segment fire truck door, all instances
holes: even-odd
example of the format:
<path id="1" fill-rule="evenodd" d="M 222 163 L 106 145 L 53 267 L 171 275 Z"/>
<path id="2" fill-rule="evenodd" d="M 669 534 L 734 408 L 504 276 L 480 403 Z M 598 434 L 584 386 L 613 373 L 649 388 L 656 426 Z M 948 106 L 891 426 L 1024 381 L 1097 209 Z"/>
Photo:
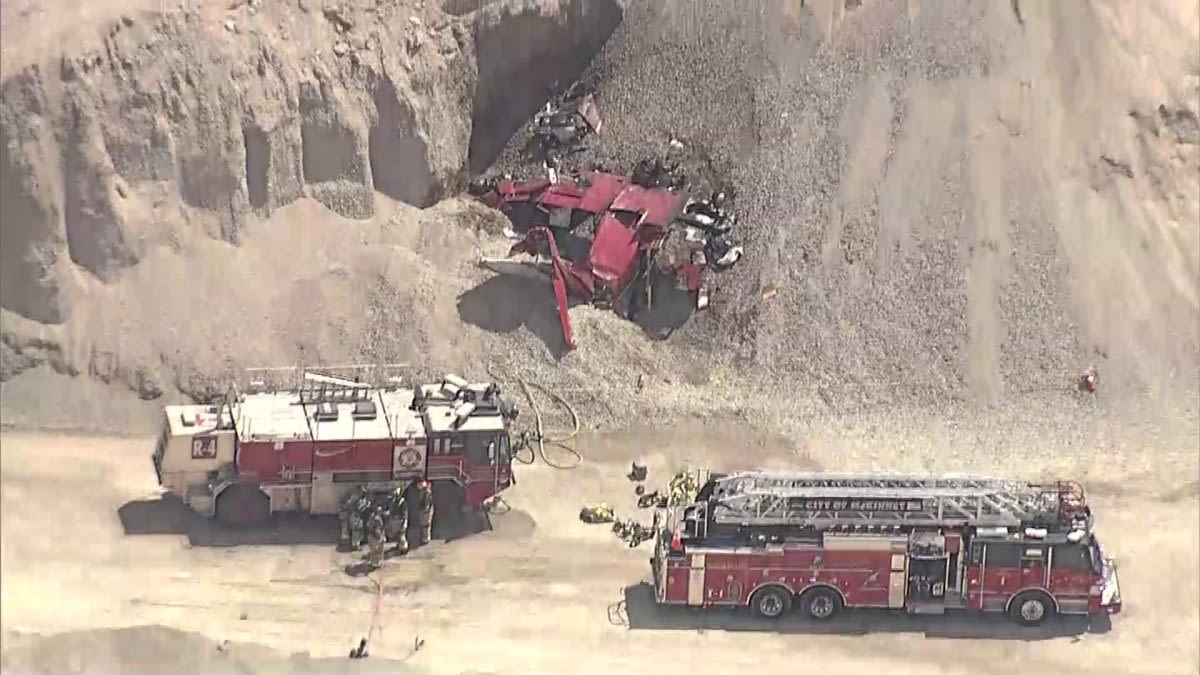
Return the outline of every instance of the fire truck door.
<path id="1" fill-rule="evenodd" d="M 654 556 L 652 563 L 655 569 L 655 591 L 657 601 L 661 603 L 665 601 L 668 577 L 667 554 L 665 550 L 665 545 L 662 531 L 656 534 L 656 542 Z"/>
<path id="2" fill-rule="evenodd" d="M 907 570 L 908 556 L 903 553 L 893 553 L 891 557 L 889 583 L 888 602 L 888 608 L 900 608 L 904 606 L 907 586 Z"/>
<path id="3" fill-rule="evenodd" d="M 1046 563 L 1046 546 L 1040 545 L 1027 545 L 1022 548 L 1022 553 L 1020 562 L 1021 576 L 1020 583 L 1022 587 L 1032 587 L 1041 586 L 1046 588 L 1050 587 L 1049 567 Z"/>
<path id="4" fill-rule="evenodd" d="M 705 588 L 705 554 L 692 554 L 691 557 L 688 581 L 688 588 L 687 605 L 702 605 L 704 600 Z"/>
<path id="5" fill-rule="evenodd" d="M 339 500 L 340 496 L 338 486 L 333 483 L 332 472 L 316 472 L 313 477 L 310 505 L 310 513 L 317 515 L 336 514 L 339 508 Z"/>

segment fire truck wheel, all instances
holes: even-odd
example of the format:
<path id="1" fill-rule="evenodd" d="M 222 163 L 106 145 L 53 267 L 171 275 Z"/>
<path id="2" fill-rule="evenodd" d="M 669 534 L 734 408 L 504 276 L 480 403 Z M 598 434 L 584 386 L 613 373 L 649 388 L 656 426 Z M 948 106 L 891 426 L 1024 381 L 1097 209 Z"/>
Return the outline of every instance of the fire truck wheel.
<path id="1" fill-rule="evenodd" d="M 269 498 L 253 485 L 234 485 L 223 491 L 218 497 L 216 507 L 216 517 L 219 522 L 225 525 L 243 528 L 251 528 L 265 525 L 270 516 L 270 507 Z"/>
<path id="2" fill-rule="evenodd" d="M 1010 611 L 1013 618 L 1018 624 L 1025 626 L 1035 626 L 1040 624 L 1055 611 L 1052 601 L 1044 593 L 1036 592 L 1025 592 L 1014 598 L 1010 607 Z"/>
<path id="3" fill-rule="evenodd" d="M 787 590 L 777 586 L 767 586 L 756 591 L 752 597 L 750 603 L 754 613 L 761 617 L 769 619 L 777 619 L 791 610 L 792 596 Z"/>
<path id="4" fill-rule="evenodd" d="M 826 621 L 835 617 L 842 608 L 842 599 L 838 593 L 828 588 L 814 588 L 804 593 L 801 597 L 802 608 L 805 616 L 815 621 Z"/>

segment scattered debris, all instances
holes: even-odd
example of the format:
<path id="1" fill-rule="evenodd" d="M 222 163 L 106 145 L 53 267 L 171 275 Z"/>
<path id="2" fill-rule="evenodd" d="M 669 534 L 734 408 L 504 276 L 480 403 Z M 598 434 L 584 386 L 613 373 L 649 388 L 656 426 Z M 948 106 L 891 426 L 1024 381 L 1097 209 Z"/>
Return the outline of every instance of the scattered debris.
<path id="1" fill-rule="evenodd" d="M 663 494 L 659 489 L 649 493 L 644 492 L 638 495 L 637 507 L 642 509 L 651 508 L 666 508 L 668 500 Z"/>
<path id="2" fill-rule="evenodd" d="M 631 469 L 627 477 L 634 482 L 641 482 L 646 480 L 648 473 L 647 467 L 634 462 L 631 465 Z"/>
<path id="3" fill-rule="evenodd" d="M 679 190 L 686 182 L 671 152 L 665 158 L 645 157 L 628 176 L 606 171 L 572 171 L 563 176 L 547 162 L 548 178 L 523 181 L 483 178 L 472 184 L 470 192 L 509 217 L 515 235 L 522 237 L 509 251 L 509 257 L 522 253 L 535 257 L 527 264 L 552 277 L 563 335 L 568 348 L 575 348 L 568 312 L 568 295 L 576 296 L 635 321 L 645 311 L 653 309 L 654 298 L 672 289 L 689 297 L 692 311 L 704 310 L 709 304 L 710 289 L 703 280 L 705 269 L 721 273 L 739 263 L 744 250 L 731 239 L 730 231 L 737 219 L 729 210 L 725 193 L 719 191 L 704 199 L 692 199 Z M 480 264 L 502 273 L 515 264 L 510 260 L 482 258 Z M 673 281 L 668 288 L 654 282 L 662 277 Z M 663 331 L 667 337 L 677 325 Z M 687 321 L 687 313 L 676 321 Z M 682 145 L 673 140 L 672 149 Z"/>
<path id="4" fill-rule="evenodd" d="M 354 27 L 354 21 L 348 14 L 346 9 L 340 6 L 327 6 L 323 7 L 323 13 L 327 21 L 333 23 L 336 31 L 340 33 L 348 31 Z"/>
<path id="5" fill-rule="evenodd" d="M 592 92 L 587 86 L 577 82 L 565 91 L 562 96 L 549 100 L 541 111 L 534 116 L 531 141 L 539 153 L 539 158 L 548 168 L 557 170 L 564 155 L 582 150 L 584 141 L 590 134 L 599 133 L 602 123 Z"/>
<path id="6" fill-rule="evenodd" d="M 356 648 L 352 649 L 349 654 L 349 659 L 362 659 L 366 658 L 370 655 L 367 651 L 367 638 L 363 637 Z"/>
<path id="7" fill-rule="evenodd" d="M 623 521 L 619 520 L 614 522 L 612 528 L 614 533 L 623 541 L 627 541 L 630 548 L 635 548 L 645 541 L 650 541 L 653 537 L 653 530 L 649 527 L 643 525 L 631 519 L 627 519 Z"/>
<path id="8" fill-rule="evenodd" d="M 636 547 L 653 536 L 653 528 L 645 526 L 632 519 L 618 520 L 612 508 L 605 504 L 592 504 L 582 508 L 580 514 L 580 520 L 589 524 L 603 524 L 612 523 L 612 530 L 621 541 L 626 541 L 630 547 Z"/>
<path id="9" fill-rule="evenodd" d="M 601 524 L 613 522 L 615 519 L 614 511 L 611 507 L 605 504 L 595 504 L 584 506 L 579 515 L 581 521 L 590 524 Z"/>
<path id="10" fill-rule="evenodd" d="M 1098 373 L 1096 367 L 1092 366 L 1083 373 L 1079 380 L 1079 391 L 1089 394 L 1093 394 L 1097 391 L 1098 385 Z"/>

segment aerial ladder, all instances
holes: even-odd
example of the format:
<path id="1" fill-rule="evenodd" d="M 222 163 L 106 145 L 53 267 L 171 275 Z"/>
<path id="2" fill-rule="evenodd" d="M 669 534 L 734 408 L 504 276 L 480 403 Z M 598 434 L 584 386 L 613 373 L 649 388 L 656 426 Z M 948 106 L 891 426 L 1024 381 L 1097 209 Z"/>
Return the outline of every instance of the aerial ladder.
<path id="1" fill-rule="evenodd" d="M 805 529 L 908 527 L 1045 528 L 1053 530 L 1090 529 L 1090 515 L 1081 485 L 1071 481 L 1032 483 L 980 476 L 952 476 L 934 477 L 892 474 L 829 473 L 752 470 L 717 476 L 703 490 L 698 508 L 708 513 L 696 514 L 697 520 L 719 526 L 800 528 Z"/>

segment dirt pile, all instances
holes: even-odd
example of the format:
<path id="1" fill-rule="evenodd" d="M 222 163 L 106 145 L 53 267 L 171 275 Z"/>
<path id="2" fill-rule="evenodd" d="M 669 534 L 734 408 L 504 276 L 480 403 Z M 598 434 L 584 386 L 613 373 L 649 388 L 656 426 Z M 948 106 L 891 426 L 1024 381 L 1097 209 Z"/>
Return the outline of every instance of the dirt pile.
<path id="1" fill-rule="evenodd" d="M 1098 365 L 1109 391 L 1134 398 L 1151 391 L 1197 391 L 1200 356 L 1200 49 L 1195 40 L 1200 21 L 1194 2 L 1133 7 L 1121 2 L 841 2 L 825 1 L 758 3 L 755 11 L 717 0 L 659 0 L 637 4 L 592 69 L 607 123 L 598 139 L 602 154 L 630 163 L 678 135 L 732 180 L 748 245 L 746 262 L 725 279 L 713 311 L 680 336 L 774 382 L 799 381 L 837 410 L 872 403 L 955 398 L 993 402 L 1028 393 L 1065 391 L 1088 364 Z"/>
<path id="2" fill-rule="evenodd" d="M 1200 58 L 1193 39 L 1200 16 L 1185 1 L 1134 10 L 1116 2 L 1054 4 L 808 1 L 760 3 L 753 12 L 716 0 L 647 0 L 622 11 L 618 3 L 530 2 L 218 5 L 153 19 L 116 15 L 100 49 L 6 73 L 4 96 L 4 376 L 6 420 L 46 424 L 38 393 L 72 390 L 61 374 L 117 383 L 144 399 L 204 394 L 238 365 L 387 360 L 481 375 L 485 364 L 557 385 L 604 425 L 682 416 L 841 413 L 884 404 L 997 403 L 1023 396 L 1061 396 L 1088 365 L 1098 366 L 1109 402 L 1200 390 L 1200 184 Z M 554 81 L 565 82 L 620 22 L 591 68 L 605 120 L 598 154 L 628 163 L 677 135 L 736 193 L 748 258 L 721 282 L 712 310 L 666 342 L 649 342 L 638 329 L 591 307 L 573 309 L 581 350 L 564 355 L 548 290 L 541 282 L 485 275 L 470 266 L 473 256 L 504 251 L 497 218 L 456 199 L 418 211 L 460 187 L 468 171 L 485 167 Z M 76 410 L 101 407 L 90 394 Z"/>
<path id="3" fill-rule="evenodd" d="M 0 301 L 4 314 L 2 380 L 39 366 L 125 385 L 149 399 L 178 388 L 194 395 L 197 388 L 180 378 L 180 353 L 221 353 L 197 365 L 204 372 L 258 358 L 283 363 L 323 349 L 304 336 L 324 333 L 355 306 L 320 314 L 322 301 L 370 292 L 378 270 L 351 269 L 349 280 L 319 279 L 328 269 L 297 267 L 312 242 L 334 240 L 362 227 L 353 222 L 402 222 L 412 230 L 425 215 L 396 203 L 423 208 L 460 191 L 470 164 L 487 164 L 554 80 L 574 78 L 621 20 L 621 5 L 615 1 L 476 3 L 476 10 L 421 2 L 301 2 L 297 3 L 189 3 L 163 13 L 126 1 L 78 18 L 51 3 L 35 3 L 26 16 L 6 5 L 5 54 L 0 117 L 0 190 L 4 206 Z M 251 255 L 254 224 L 297 217 L 285 209 L 299 200 L 325 206 L 312 211 L 331 231 L 308 233 L 317 223 L 294 222 L 272 249 Z M 277 290 L 298 300 L 285 308 L 292 345 L 283 349 L 252 336 L 273 319 L 256 297 Z M 35 22 L 68 38 L 81 33 L 72 18 L 99 23 L 102 32 L 56 53 L 19 31 Z M 363 355 L 355 335 L 346 350 L 324 348 L 331 358 Z M 203 333 L 216 347 L 186 336 Z"/>

